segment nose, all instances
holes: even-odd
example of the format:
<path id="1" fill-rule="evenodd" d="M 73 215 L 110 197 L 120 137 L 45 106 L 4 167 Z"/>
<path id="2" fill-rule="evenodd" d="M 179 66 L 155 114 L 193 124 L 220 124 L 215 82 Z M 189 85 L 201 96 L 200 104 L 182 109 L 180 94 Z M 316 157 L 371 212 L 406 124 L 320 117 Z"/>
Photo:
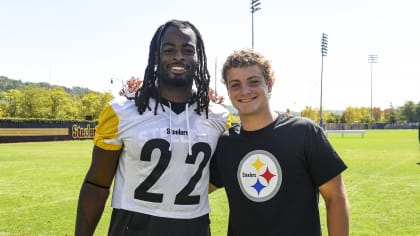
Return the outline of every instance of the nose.
<path id="1" fill-rule="evenodd" d="M 184 55 L 182 51 L 183 50 L 177 50 L 174 52 L 173 59 L 175 61 L 182 60 L 180 61 L 184 60 Z"/>
<path id="2" fill-rule="evenodd" d="M 251 89 L 249 85 L 247 83 L 243 83 L 240 88 L 240 90 L 241 94 L 245 94 L 250 93 Z"/>

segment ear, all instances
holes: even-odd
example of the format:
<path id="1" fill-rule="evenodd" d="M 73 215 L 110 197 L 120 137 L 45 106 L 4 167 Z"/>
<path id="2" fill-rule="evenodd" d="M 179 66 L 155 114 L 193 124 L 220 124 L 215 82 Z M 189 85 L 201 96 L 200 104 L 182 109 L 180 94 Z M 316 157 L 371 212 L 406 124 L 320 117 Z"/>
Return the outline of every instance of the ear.
<path id="1" fill-rule="evenodd" d="M 273 82 L 270 78 L 267 82 L 268 90 L 269 93 L 273 92 L 272 91 Z"/>

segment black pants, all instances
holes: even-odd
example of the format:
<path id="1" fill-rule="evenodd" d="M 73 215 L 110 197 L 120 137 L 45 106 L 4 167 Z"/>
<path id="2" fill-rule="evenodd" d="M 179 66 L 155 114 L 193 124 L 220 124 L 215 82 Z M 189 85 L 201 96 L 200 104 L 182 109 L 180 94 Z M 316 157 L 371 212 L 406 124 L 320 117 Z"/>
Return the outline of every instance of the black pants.
<path id="1" fill-rule="evenodd" d="M 178 219 L 158 217 L 129 211 L 120 209 L 113 209 L 108 235 L 111 236 L 210 236 L 210 222 L 208 214 L 197 218 L 189 219 Z"/>

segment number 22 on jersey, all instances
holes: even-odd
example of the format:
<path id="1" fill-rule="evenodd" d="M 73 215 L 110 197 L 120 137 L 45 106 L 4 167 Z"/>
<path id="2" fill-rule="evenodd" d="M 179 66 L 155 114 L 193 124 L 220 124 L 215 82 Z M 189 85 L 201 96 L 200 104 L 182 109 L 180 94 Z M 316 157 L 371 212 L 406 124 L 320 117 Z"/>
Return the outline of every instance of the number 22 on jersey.
<path id="1" fill-rule="evenodd" d="M 152 202 L 161 203 L 163 198 L 164 193 L 155 193 L 148 190 L 158 181 L 167 168 L 170 162 L 172 154 L 169 150 L 170 143 L 163 139 L 152 139 L 145 143 L 140 155 L 140 161 L 145 161 L 150 162 L 152 153 L 155 149 L 159 149 L 161 153 L 157 164 L 148 177 L 141 183 L 137 187 L 134 194 L 135 199 Z M 181 205 L 191 205 L 198 204 L 200 200 L 200 195 L 194 195 L 190 196 L 196 185 L 201 180 L 203 170 L 207 164 L 211 156 L 211 146 L 207 143 L 199 142 L 192 145 L 192 155 L 187 155 L 185 158 L 185 164 L 195 164 L 197 157 L 200 153 L 204 153 L 204 157 L 200 163 L 198 169 L 192 176 L 187 183 L 176 196 L 174 204 Z"/>

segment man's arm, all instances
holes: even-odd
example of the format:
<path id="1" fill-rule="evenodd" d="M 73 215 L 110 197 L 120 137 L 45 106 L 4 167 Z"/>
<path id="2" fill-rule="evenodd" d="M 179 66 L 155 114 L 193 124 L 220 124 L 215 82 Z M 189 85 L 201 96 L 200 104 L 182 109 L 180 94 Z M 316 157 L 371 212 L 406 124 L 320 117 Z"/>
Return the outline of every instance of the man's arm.
<path id="1" fill-rule="evenodd" d="M 324 199 L 326 206 L 327 216 L 328 236 L 349 236 L 349 205 L 345 188 L 345 187 L 340 174 L 324 184 L 319 187 L 319 191 Z"/>
<path id="2" fill-rule="evenodd" d="M 103 212 L 105 204 L 109 194 L 109 187 L 111 186 L 115 173 L 121 151 L 110 151 L 94 146 L 92 154 L 92 162 L 81 188 L 79 197 L 76 220 L 75 235 L 78 236 L 93 235 L 94 232 Z"/>

